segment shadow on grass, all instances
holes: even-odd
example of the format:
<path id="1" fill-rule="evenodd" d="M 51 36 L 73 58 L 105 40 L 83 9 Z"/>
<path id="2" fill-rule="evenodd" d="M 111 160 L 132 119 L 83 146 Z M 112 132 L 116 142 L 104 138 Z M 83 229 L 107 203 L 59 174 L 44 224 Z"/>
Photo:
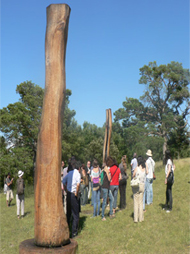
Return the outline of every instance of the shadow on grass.
<path id="1" fill-rule="evenodd" d="M 32 212 L 25 212 L 23 217 L 25 217 Z"/>
<path id="2" fill-rule="evenodd" d="M 81 216 L 79 219 L 79 232 L 81 232 L 84 227 L 87 216 Z"/>
<path id="3" fill-rule="evenodd" d="M 162 209 L 165 208 L 165 204 L 161 203 L 159 205 Z"/>

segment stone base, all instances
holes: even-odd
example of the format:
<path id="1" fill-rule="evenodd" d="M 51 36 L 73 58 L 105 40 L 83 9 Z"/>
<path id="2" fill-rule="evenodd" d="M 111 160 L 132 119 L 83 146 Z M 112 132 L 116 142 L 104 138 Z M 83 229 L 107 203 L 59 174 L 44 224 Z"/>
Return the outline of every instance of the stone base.
<path id="1" fill-rule="evenodd" d="M 60 247 L 49 248 L 45 247 L 40 247 L 35 245 L 34 240 L 35 239 L 28 239 L 20 243 L 19 248 L 19 254 L 75 254 L 78 246 L 77 242 L 71 239 L 70 240 L 70 244 Z"/>

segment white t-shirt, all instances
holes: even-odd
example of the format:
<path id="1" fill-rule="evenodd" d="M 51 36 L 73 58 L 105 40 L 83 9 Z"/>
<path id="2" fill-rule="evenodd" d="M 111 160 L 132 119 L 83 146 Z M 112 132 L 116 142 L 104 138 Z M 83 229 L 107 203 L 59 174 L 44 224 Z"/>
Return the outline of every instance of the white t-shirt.
<path id="1" fill-rule="evenodd" d="M 173 172 L 173 165 L 171 159 L 169 159 L 168 158 L 167 163 L 165 167 L 165 174 L 167 177 L 167 175 L 169 169 L 169 165 L 171 165 L 171 169 Z"/>
<path id="2" fill-rule="evenodd" d="M 146 178 L 151 179 L 153 178 L 153 175 L 155 163 L 153 159 L 150 157 L 149 157 L 146 162 L 147 164 L 148 169 L 148 173 L 146 177 Z"/>
<path id="3" fill-rule="evenodd" d="M 67 189 L 68 191 L 74 193 L 72 192 L 76 192 L 77 184 L 80 184 L 81 176 L 77 169 L 75 169 L 71 171 L 63 178 L 63 184 L 67 184 Z"/>
<path id="4" fill-rule="evenodd" d="M 134 157 L 131 161 L 131 168 L 132 166 L 131 170 L 134 171 L 134 170 L 137 166 L 137 159 L 135 158 Z"/>

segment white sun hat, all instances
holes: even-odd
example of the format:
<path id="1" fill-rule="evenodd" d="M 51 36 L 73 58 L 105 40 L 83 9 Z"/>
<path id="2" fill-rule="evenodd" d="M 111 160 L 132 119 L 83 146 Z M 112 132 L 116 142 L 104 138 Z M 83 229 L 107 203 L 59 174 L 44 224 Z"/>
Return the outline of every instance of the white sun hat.
<path id="1" fill-rule="evenodd" d="M 18 177 L 21 177 L 24 173 L 24 172 L 20 170 L 18 173 Z"/>
<path id="2" fill-rule="evenodd" d="M 147 155 L 152 157 L 152 151 L 149 149 L 146 154 Z"/>

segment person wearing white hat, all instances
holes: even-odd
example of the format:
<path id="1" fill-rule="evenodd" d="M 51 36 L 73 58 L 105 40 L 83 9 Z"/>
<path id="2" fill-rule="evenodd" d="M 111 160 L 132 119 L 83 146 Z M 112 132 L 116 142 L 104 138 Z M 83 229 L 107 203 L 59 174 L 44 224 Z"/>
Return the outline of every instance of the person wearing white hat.
<path id="1" fill-rule="evenodd" d="M 19 220 L 20 218 L 20 208 L 21 210 L 21 219 L 24 215 L 24 190 L 25 186 L 24 181 L 22 178 L 22 177 L 24 173 L 24 172 L 20 170 L 18 173 L 18 177 L 19 177 L 16 182 L 17 190 L 16 198 L 17 210 L 17 216 Z"/>
<path id="2" fill-rule="evenodd" d="M 154 160 L 152 158 L 152 152 L 149 148 L 146 154 L 148 157 L 146 161 L 146 164 L 148 173 L 146 177 L 146 182 L 145 187 L 144 198 L 143 207 L 144 205 L 143 209 L 145 210 L 145 201 L 147 201 L 147 205 L 149 205 L 153 203 L 153 185 L 152 187 L 153 181 L 153 175 L 155 164 Z"/>

